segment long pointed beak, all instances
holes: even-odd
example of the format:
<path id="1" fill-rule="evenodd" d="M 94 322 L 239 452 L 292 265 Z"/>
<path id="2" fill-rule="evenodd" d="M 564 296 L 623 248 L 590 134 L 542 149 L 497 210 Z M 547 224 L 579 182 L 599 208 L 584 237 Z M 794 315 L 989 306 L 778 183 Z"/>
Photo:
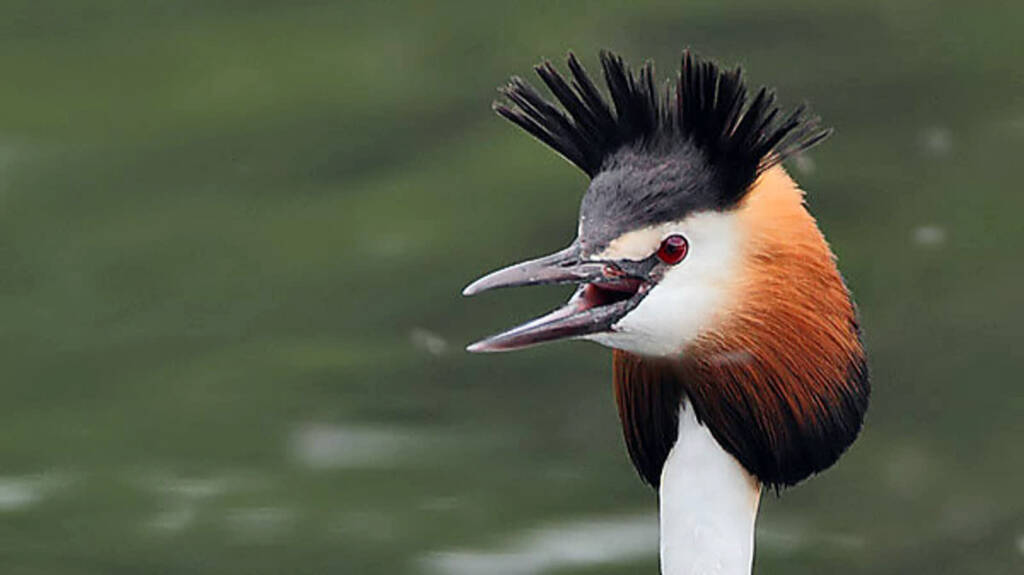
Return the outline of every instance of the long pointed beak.
<path id="1" fill-rule="evenodd" d="M 465 296 L 471 296 L 486 291 L 499 288 L 559 283 L 576 283 L 592 281 L 603 277 L 604 263 L 580 262 L 580 249 L 575 241 L 572 245 L 558 252 L 542 257 L 508 266 L 484 276 L 468 285 L 461 293 Z"/>
<path id="2" fill-rule="evenodd" d="M 508 351 L 556 340 L 580 337 L 609 330 L 614 323 L 639 303 L 646 291 L 647 285 L 638 279 L 623 279 L 623 274 L 613 263 L 585 261 L 581 259 L 579 245 L 575 242 L 565 249 L 550 255 L 509 266 L 478 279 L 463 290 L 463 294 L 468 296 L 492 289 L 533 285 L 573 283 L 582 284 L 566 304 L 550 313 L 519 326 L 479 341 L 467 347 L 470 352 Z"/>

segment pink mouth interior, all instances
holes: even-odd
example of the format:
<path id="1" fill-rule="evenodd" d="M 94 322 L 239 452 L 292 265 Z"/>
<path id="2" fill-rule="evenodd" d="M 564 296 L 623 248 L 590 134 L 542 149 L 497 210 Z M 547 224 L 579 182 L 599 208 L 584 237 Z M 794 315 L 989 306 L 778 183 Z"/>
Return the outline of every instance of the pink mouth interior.
<path id="1" fill-rule="evenodd" d="M 616 281 L 587 284 L 583 290 L 582 301 L 584 309 L 589 309 L 614 304 L 629 299 L 638 293 L 643 285 L 642 281 L 634 279 L 625 279 Z"/>

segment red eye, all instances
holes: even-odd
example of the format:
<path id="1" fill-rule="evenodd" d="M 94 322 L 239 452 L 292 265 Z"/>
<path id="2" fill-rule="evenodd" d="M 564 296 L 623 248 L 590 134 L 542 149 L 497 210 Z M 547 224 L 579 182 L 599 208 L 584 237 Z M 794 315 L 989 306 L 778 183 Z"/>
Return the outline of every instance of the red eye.
<path id="1" fill-rule="evenodd" d="M 656 256 L 663 262 L 670 265 L 675 265 L 682 261 L 686 256 L 688 252 L 688 241 L 681 235 L 676 234 L 668 237 L 663 240 Z"/>

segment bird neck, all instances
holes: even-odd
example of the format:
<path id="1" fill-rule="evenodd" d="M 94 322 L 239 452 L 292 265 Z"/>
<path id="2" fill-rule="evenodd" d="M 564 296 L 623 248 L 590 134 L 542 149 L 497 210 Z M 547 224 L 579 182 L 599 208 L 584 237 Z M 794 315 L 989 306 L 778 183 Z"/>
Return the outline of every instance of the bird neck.
<path id="1" fill-rule="evenodd" d="M 663 574 L 671 575 L 750 573 L 754 524 L 761 485 L 777 488 L 794 484 L 831 466 L 855 439 L 861 427 L 870 391 L 855 310 L 832 254 L 803 203 L 803 194 L 780 167 L 765 173 L 737 211 L 745 234 L 744 270 L 734 287 L 739 298 L 678 355 L 651 358 L 615 348 L 613 355 L 614 390 L 627 450 L 642 479 L 660 491 Z"/>
<path id="2" fill-rule="evenodd" d="M 775 487 L 792 485 L 833 465 L 858 434 L 871 393 L 855 309 L 828 246 L 803 203 L 803 194 L 780 167 L 765 173 L 737 211 L 744 233 L 743 269 L 732 288 L 737 296 L 678 356 L 646 357 L 619 349 L 613 351 L 614 390 L 626 444 L 635 467 L 646 482 L 657 488 L 665 460 L 677 437 L 679 406 L 685 399 L 718 443 L 764 485 Z"/>
<path id="3" fill-rule="evenodd" d="M 761 489 L 759 482 L 746 472 L 737 460 L 720 446 L 708 429 L 698 421 L 694 409 L 685 401 L 680 408 L 677 439 L 662 468 L 659 491 L 661 540 L 661 571 L 663 575 L 746 575 L 751 572 L 754 546 L 754 530 Z"/>

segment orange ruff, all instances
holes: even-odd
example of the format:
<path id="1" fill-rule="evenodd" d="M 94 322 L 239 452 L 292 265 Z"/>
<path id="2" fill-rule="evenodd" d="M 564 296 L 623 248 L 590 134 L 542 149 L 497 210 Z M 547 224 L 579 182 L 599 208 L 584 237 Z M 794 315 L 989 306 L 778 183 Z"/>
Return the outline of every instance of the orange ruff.
<path id="1" fill-rule="evenodd" d="M 869 387 L 854 305 L 835 264 L 834 257 L 803 202 L 803 194 L 780 166 L 763 173 L 736 209 L 745 235 L 742 271 L 733 305 L 677 359 L 645 358 L 616 349 L 613 355 L 615 392 L 626 441 L 632 459 L 646 481 L 657 486 L 662 464 L 676 438 L 677 410 L 684 393 L 690 399 L 699 419 L 708 426 L 716 440 L 762 482 L 771 486 L 790 485 L 832 465 L 857 436 L 868 402 Z"/>

